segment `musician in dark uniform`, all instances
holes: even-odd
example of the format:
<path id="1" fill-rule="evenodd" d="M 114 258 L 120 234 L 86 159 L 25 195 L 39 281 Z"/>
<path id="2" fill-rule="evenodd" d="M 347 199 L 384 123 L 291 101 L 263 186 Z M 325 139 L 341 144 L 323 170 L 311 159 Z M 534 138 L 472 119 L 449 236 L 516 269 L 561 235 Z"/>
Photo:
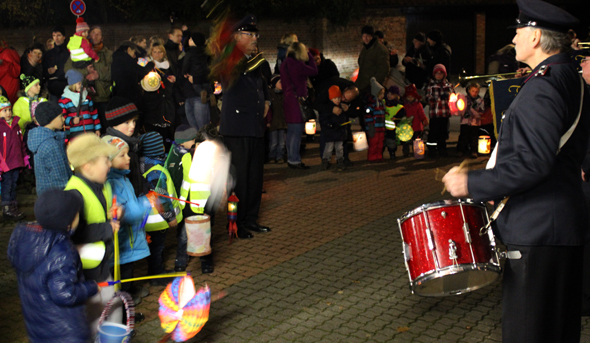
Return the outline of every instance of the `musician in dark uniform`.
<path id="1" fill-rule="evenodd" d="M 504 115 L 495 152 L 497 158 L 491 157 L 488 169 L 468 171 L 455 166 L 443 179 L 446 187 L 454 197 L 464 197 L 470 194 L 476 201 L 492 201 L 497 205 L 502 199 L 509 197 L 496 222 L 495 234 L 507 247 L 513 258 L 506 261 L 503 277 L 502 328 L 504 342 L 579 342 L 581 326 L 582 270 L 583 246 L 588 228 L 588 217 L 581 181 L 581 165 L 587 150 L 589 126 L 588 96 L 582 80 L 567 52 L 571 43 L 567 37 L 568 29 L 576 27 L 580 22 L 570 14 L 555 6 L 538 0 L 516 0 L 520 10 L 514 40 L 517 61 L 528 64 L 533 72 L 525 78 L 518 94 Z M 560 148 L 560 139 L 567 142 Z M 566 134 L 572 128 L 571 135 Z"/>
<path id="2" fill-rule="evenodd" d="M 252 238 L 250 231 L 261 232 L 269 232 L 270 228 L 257 224 L 263 184 L 264 144 L 264 132 L 265 124 L 264 120 L 270 104 L 267 83 L 261 71 L 260 66 L 264 60 L 261 54 L 253 54 L 257 47 L 258 31 L 255 17 L 250 14 L 233 26 L 233 38 L 235 42 L 235 47 L 226 60 L 212 66 L 212 73 L 219 77 L 223 91 L 223 103 L 221 112 L 220 133 L 223 137 L 224 142 L 231 154 L 231 162 L 235 169 L 236 184 L 234 190 L 239 200 L 237 219 L 238 230 L 237 234 L 239 238 Z M 227 70 L 217 70 L 218 66 L 222 66 Z M 230 64 L 232 60 L 238 61 L 235 65 Z"/>

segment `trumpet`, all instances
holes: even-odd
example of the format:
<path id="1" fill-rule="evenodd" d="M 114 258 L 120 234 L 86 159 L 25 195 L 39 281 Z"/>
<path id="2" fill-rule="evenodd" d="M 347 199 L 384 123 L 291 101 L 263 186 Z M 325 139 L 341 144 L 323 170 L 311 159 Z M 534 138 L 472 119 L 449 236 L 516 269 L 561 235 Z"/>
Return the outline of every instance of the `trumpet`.
<path id="1" fill-rule="evenodd" d="M 517 72 L 513 72 L 509 73 L 503 73 L 495 74 L 481 75 L 465 76 L 461 75 L 459 76 L 459 80 L 466 80 L 482 78 L 488 78 L 488 79 L 496 77 L 513 76 L 517 74 Z"/>
<path id="2" fill-rule="evenodd" d="M 590 42 L 578 42 L 577 45 L 581 47 L 590 47 Z"/>

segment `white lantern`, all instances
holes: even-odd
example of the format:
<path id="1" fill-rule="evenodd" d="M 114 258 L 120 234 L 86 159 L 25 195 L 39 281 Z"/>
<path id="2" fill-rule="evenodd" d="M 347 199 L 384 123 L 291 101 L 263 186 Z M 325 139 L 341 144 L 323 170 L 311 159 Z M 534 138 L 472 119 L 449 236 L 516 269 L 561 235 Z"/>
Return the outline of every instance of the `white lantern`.
<path id="1" fill-rule="evenodd" d="M 368 148 L 368 143 L 366 137 L 366 135 L 364 131 L 361 131 L 353 133 L 353 144 L 355 151 L 360 151 L 367 150 Z"/>
<path id="2" fill-rule="evenodd" d="M 305 126 L 305 131 L 307 135 L 314 135 L 316 132 L 316 123 L 314 119 L 312 119 L 308 121 Z"/>
<path id="3" fill-rule="evenodd" d="M 160 75 L 156 72 L 151 71 L 142 79 L 140 83 L 142 87 L 145 91 L 152 92 L 153 92 L 159 89 L 161 85 L 161 79 Z"/>
<path id="4" fill-rule="evenodd" d="M 479 136 L 478 145 L 478 152 L 481 154 L 489 154 L 491 151 L 491 140 L 490 136 L 484 135 L 483 136 Z"/>

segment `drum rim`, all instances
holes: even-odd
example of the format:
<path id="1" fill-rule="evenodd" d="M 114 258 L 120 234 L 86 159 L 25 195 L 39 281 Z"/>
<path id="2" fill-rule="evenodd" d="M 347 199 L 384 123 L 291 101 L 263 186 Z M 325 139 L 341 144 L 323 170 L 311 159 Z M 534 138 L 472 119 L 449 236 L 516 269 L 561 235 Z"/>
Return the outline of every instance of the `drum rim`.
<path id="1" fill-rule="evenodd" d="M 470 198 L 464 199 L 448 199 L 435 202 L 429 203 L 424 204 L 404 213 L 399 219 L 400 226 L 404 221 L 418 214 L 422 213 L 426 210 L 431 210 L 444 207 L 448 207 L 454 205 L 462 205 L 475 206 L 485 208 L 484 204 L 480 202 L 476 202 Z"/>
<path id="2" fill-rule="evenodd" d="M 433 296 L 431 297 L 441 296 L 458 295 L 467 293 L 487 286 L 496 281 L 501 274 L 502 269 L 500 264 L 489 262 L 485 263 L 481 262 L 479 263 L 472 263 L 449 266 L 437 270 L 433 270 L 422 274 L 414 279 L 411 283 L 410 287 L 413 294 L 424 296 Z M 417 292 L 417 284 L 418 282 L 422 283 L 442 277 L 457 274 L 468 271 L 475 271 L 473 270 L 493 272 L 497 274 L 495 278 L 489 282 L 453 292 L 446 292 L 438 294 L 426 294 Z"/>

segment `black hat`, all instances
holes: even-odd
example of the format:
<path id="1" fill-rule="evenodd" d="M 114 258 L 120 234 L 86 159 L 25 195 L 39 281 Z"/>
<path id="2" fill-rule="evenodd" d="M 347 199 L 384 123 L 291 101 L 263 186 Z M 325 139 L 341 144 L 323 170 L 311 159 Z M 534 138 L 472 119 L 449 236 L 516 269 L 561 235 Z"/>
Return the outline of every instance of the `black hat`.
<path id="1" fill-rule="evenodd" d="M 528 26 L 543 29 L 565 33 L 567 33 L 569 29 L 575 28 L 580 25 L 579 20 L 564 10 L 556 6 L 540 0 L 517 0 L 517 4 L 520 12 L 518 18 L 516 19 L 517 25 L 510 28 L 519 28 Z"/>
<path id="2" fill-rule="evenodd" d="M 54 27 L 54 28 L 52 32 L 60 32 L 64 37 L 65 35 L 65 30 L 63 26 L 58 26 Z"/>
<path id="3" fill-rule="evenodd" d="M 127 49 L 125 48 L 130 48 L 136 51 L 137 52 L 139 51 L 138 47 L 136 44 L 129 40 L 127 40 L 120 43 L 118 50 L 121 50 L 123 47 L 125 51 Z"/>
<path id="4" fill-rule="evenodd" d="M 374 35 L 379 38 L 382 39 L 384 38 L 384 33 L 382 31 L 378 30 L 379 31 L 375 31 Z"/>
<path id="5" fill-rule="evenodd" d="M 40 103 L 37 107 L 35 111 L 35 118 L 40 126 L 45 126 L 48 124 L 61 114 L 63 110 L 59 105 L 53 102 L 45 101 Z"/>
<path id="6" fill-rule="evenodd" d="M 426 37 L 437 43 L 441 43 L 443 39 L 443 37 L 442 33 L 438 30 L 434 30 L 427 33 Z"/>
<path id="7" fill-rule="evenodd" d="M 37 221 L 44 229 L 59 231 L 67 231 L 69 226 L 75 218 L 75 215 L 81 211 L 83 204 L 83 199 L 79 192 L 74 190 L 66 191 L 57 189 L 53 189 L 42 193 L 38 198 L 34 206 L 34 213 Z"/>
<path id="8" fill-rule="evenodd" d="M 246 16 L 237 23 L 234 26 L 234 31 L 257 32 L 258 30 L 256 26 L 256 18 L 255 16 L 250 14 Z"/>
<path id="9" fill-rule="evenodd" d="M 204 34 L 200 32 L 193 32 L 189 34 L 186 40 L 192 39 L 195 45 L 198 46 L 204 46 L 206 42 L 206 38 Z"/>
<path id="10" fill-rule="evenodd" d="M 105 116 L 109 127 L 113 127 L 126 122 L 136 117 L 140 114 L 135 104 L 125 98 L 118 96 L 113 96 L 107 105 Z"/>
<path id="11" fill-rule="evenodd" d="M 362 27 L 361 31 L 361 35 L 366 34 L 373 36 L 374 34 L 374 29 L 373 27 L 369 25 L 366 25 Z"/>
<path id="12" fill-rule="evenodd" d="M 427 42 L 426 41 L 426 37 L 424 33 L 420 32 L 419 32 L 412 38 L 417 40 L 423 43 Z"/>

